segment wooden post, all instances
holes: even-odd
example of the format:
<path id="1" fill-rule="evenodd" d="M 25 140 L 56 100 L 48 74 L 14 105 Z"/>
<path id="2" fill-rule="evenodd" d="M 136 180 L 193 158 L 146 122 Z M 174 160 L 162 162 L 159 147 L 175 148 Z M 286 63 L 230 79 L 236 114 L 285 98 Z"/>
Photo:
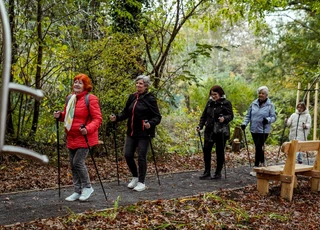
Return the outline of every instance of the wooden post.
<path id="1" fill-rule="evenodd" d="M 312 178 L 311 181 L 311 191 L 320 191 L 320 179 L 318 178 Z M 320 171 L 320 146 L 319 144 L 318 150 L 314 164 L 313 172 L 314 171 Z"/>
<path id="2" fill-rule="evenodd" d="M 309 108 L 310 102 L 310 92 L 311 88 L 310 90 L 311 85 L 312 84 L 308 83 L 307 99 L 306 108 L 310 109 Z"/>
<path id="3" fill-rule="evenodd" d="M 315 97 L 314 101 L 315 99 L 314 106 L 314 120 L 313 125 L 314 123 L 313 128 L 313 140 L 316 140 L 317 138 L 317 112 L 318 114 L 317 110 L 318 111 L 317 107 L 318 101 L 318 83 L 316 83 L 315 92 Z"/>
<path id="4" fill-rule="evenodd" d="M 282 182 L 281 185 L 281 197 L 286 199 L 290 201 L 292 200 L 294 184 L 295 182 L 295 177 L 294 179 L 295 173 L 295 169 L 296 153 L 298 149 L 298 142 L 297 140 L 293 140 L 291 141 L 289 149 L 288 154 L 284 168 L 283 172 L 283 176 L 284 175 L 292 176 L 292 180 L 291 183 L 286 183 Z"/>
<path id="5" fill-rule="evenodd" d="M 299 81 L 298 86 L 297 95 L 296 100 L 296 104 L 295 109 L 298 104 L 300 99 L 299 100 L 300 96 L 301 83 Z"/>

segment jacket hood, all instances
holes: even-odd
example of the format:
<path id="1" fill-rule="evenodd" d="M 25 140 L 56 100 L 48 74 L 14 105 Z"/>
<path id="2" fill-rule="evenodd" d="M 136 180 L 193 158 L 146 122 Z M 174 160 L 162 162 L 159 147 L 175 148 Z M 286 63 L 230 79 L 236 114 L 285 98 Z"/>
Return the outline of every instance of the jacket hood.
<path id="1" fill-rule="evenodd" d="M 305 111 L 301 112 L 299 112 L 297 108 L 295 112 L 297 114 L 303 115 L 301 114 L 309 114 L 309 112 L 307 108 Z"/>

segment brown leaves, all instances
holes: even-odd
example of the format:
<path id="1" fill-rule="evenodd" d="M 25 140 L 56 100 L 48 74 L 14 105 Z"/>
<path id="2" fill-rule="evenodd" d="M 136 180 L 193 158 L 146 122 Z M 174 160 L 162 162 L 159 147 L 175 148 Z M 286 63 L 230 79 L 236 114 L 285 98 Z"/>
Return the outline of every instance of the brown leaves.
<path id="1" fill-rule="evenodd" d="M 249 186 L 238 189 L 224 190 L 187 197 L 182 197 L 169 200 L 160 199 L 153 201 L 144 201 L 124 207 L 113 206 L 114 208 L 99 212 L 88 212 L 78 215 L 71 213 L 67 216 L 40 220 L 36 220 L 30 223 L 19 223 L 10 227 L 0 227 L 0 229 L 318 229 L 318 224 L 320 220 L 320 197 L 318 192 L 311 192 L 307 178 L 300 177 L 298 181 L 298 186 L 295 190 L 292 202 L 280 199 L 280 186 L 276 183 L 270 184 L 270 192 L 268 196 L 261 196 L 257 191 L 256 186 Z M 30 189 L 57 187 L 57 166 L 43 166 L 25 161 L 7 163 L 1 167 L 0 172 L 2 183 L 1 192 L 6 192 Z M 159 174 L 190 170 L 203 170 L 202 154 L 195 154 L 186 156 L 172 155 L 167 155 L 165 159 L 157 159 L 157 165 Z M 116 161 L 98 157 L 96 161 L 100 175 L 103 180 L 116 180 Z M 227 167 L 236 167 L 242 164 L 248 164 L 247 152 L 243 150 L 238 154 L 226 153 Z M 67 159 L 62 159 L 61 174 L 61 185 L 72 185 L 72 178 Z M 125 161 L 119 161 L 120 178 L 130 177 Z M 90 157 L 87 162 L 91 179 L 97 181 L 96 173 Z M 271 149 L 266 157 L 270 163 L 277 158 L 277 151 Z M 148 173 L 155 173 L 154 162 L 149 162 Z M 6 198 L 4 202 L 5 207 L 10 207 L 10 199 Z M 252 161 L 254 158 L 253 153 L 249 153 Z"/>

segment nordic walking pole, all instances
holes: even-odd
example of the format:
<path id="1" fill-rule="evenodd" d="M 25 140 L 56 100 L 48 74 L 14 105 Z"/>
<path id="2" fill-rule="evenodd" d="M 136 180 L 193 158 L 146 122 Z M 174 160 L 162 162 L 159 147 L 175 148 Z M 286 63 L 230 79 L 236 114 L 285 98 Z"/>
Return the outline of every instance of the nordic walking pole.
<path id="1" fill-rule="evenodd" d="M 221 135 L 222 133 L 222 142 L 224 146 L 223 147 L 223 152 L 224 150 L 223 154 L 224 158 L 224 162 L 225 176 L 225 180 L 227 178 L 226 165 L 225 153 L 226 143 L 224 139 L 224 134 L 222 131 Z"/>
<path id="2" fill-rule="evenodd" d="M 87 144 L 89 151 L 89 155 L 90 155 L 96 170 L 96 172 L 98 176 L 98 178 L 100 182 L 100 184 L 102 188 L 106 201 L 107 201 L 107 197 L 105 191 L 101 180 L 100 177 L 95 161 L 93 155 L 92 155 L 90 146 L 88 140 L 87 135 L 84 135 L 85 140 Z M 85 125 L 83 124 L 79 127 L 84 128 L 85 128 Z"/>
<path id="3" fill-rule="evenodd" d="M 158 172 L 156 162 L 155 155 L 152 144 L 152 139 L 150 135 L 149 136 L 149 141 L 152 154 L 155 167 L 156 173 L 158 179 L 158 183 L 160 186 L 160 181 Z M 143 121 L 146 123 L 149 123 L 148 120 Z"/>
<path id="4" fill-rule="evenodd" d="M 58 183 L 59 199 L 61 195 L 60 183 L 61 185 L 60 180 L 60 158 L 59 143 L 59 120 L 60 119 L 56 118 L 56 123 L 57 139 L 57 147 L 58 163 Z"/>
<path id="5" fill-rule="evenodd" d="M 248 157 L 250 168 L 251 166 L 250 153 L 249 152 L 247 140 L 246 136 L 245 129 L 243 129 L 244 137 L 246 145 Z"/>
<path id="6" fill-rule="evenodd" d="M 117 149 L 116 134 L 116 126 L 114 122 L 113 123 L 113 129 L 114 143 L 115 147 L 116 161 L 117 175 L 117 179 L 118 185 L 120 184 L 119 179 L 119 175 L 118 160 L 118 153 Z"/>
<path id="7" fill-rule="evenodd" d="M 276 162 L 278 163 L 279 161 L 280 154 L 281 148 L 283 141 L 284 135 L 286 128 L 287 124 L 286 126 L 286 120 L 285 118 L 284 125 L 284 126 L 280 141 L 279 147 L 278 154 Z"/>
<path id="8" fill-rule="evenodd" d="M 265 132 L 265 125 L 263 122 L 263 147 L 262 147 L 264 159 L 264 165 L 267 166 L 265 156 L 265 143 L 266 139 Z"/>
<path id="9" fill-rule="evenodd" d="M 200 131 L 201 130 L 197 131 L 200 139 L 200 142 L 202 149 L 203 152 L 203 147 L 204 149 L 201 136 Z"/>
<path id="10" fill-rule="evenodd" d="M 149 140 L 152 154 L 155 167 L 156 173 L 158 179 L 158 183 L 160 186 L 160 181 L 158 172 L 156 162 L 155 155 L 152 144 L 151 136 L 149 134 Z"/>
<path id="11" fill-rule="evenodd" d="M 302 123 L 303 127 L 304 141 L 306 141 L 305 129 L 304 128 L 305 123 Z M 308 152 L 306 150 L 307 157 L 307 161 L 309 166 L 309 161 Z"/>

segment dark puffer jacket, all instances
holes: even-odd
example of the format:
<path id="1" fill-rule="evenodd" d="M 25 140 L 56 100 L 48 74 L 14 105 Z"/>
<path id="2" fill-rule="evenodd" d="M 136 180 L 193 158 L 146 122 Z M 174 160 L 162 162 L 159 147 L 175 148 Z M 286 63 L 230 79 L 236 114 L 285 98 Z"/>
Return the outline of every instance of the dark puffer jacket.
<path id="1" fill-rule="evenodd" d="M 224 121 L 221 125 L 226 126 L 226 129 L 227 133 L 225 134 L 225 138 L 229 139 L 230 135 L 230 131 L 229 122 L 233 121 L 234 114 L 233 116 L 232 106 L 231 102 L 225 99 L 226 98 L 221 98 L 216 101 L 210 100 L 208 101 L 200 119 L 200 121 L 199 126 L 202 130 L 203 126 L 206 126 L 204 133 L 205 140 L 209 140 L 213 138 L 213 135 L 214 125 L 220 123 L 218 119 L 218 118 L 222 116 L 224 117 Z"/>
<path id="2" fill-rule="evenodd" d="M 123 120 L 128 119 L 127 124 L 127 135 L 134 137 L 149 137 L 147 136 L 155 137 L 155 128 L 160 122 L 162 117 L 161 117 L 155 96 L 151 93 L 146 92 L 142 94 L 134 93 L 130 95 L 126 103 L 126 105 L 122 112 L 118 115 L 116 121 L 119 122 Z M 149 129 L 145 129 L 144 124 L 146 120 L 150 123 L 151 127 Z"/>

